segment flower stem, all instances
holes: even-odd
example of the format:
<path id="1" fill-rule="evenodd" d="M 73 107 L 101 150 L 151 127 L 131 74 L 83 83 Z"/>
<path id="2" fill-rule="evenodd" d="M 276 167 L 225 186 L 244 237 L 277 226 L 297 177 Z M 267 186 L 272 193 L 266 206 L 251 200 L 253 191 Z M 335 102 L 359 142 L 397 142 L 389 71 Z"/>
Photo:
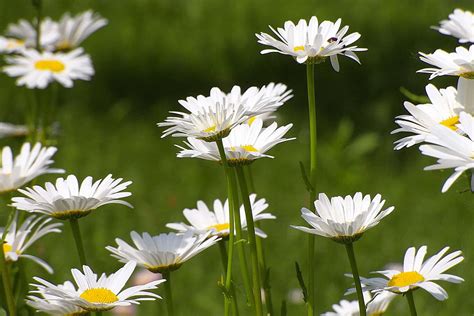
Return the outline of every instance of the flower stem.
<path id="1" fill-rule="evenodd" d="M 102 312 L 101 311 L 97 311 L 95 314 L 98 316 L 101 316 L 102 314 Z"/>
<path id="2" fill-rule="evenodd" d="M 260 274 L 256 244 L 256 239 L 255 230 L 251 205 L 249 198 L 249 195 L 246 178 L 242 168 L 242 166 L 237 166 L 236 171 L 242 199 L 244 205 L 247 225 L 248 237 L 248 242 L 250 250 L 251 257 L 252 273 L 253 287 L 253 291 L 255 303 L 256 315 L 263 315 L 262 303 L 261 296 L 261 285 Z"/>
<path id="3" fill-rule="evenodd" d="M 15 215 L 15 211 L 16 210 L 12 209 L 5 225 L 3 233 L 1 237 L 0 248 L 0 268 L 2 277 L 2 281 L 7 303 L 7 306 L 9 313 L 8 315 L 12 316 L 16 316 L 16 310 L 15 301 L 13 293 L 11 278 L 8 267 L 8 263 L 5 256 L 3 245 L 5 241 L 10 225 Z"/>
<path id="4" fill-rule="evenodd" d="M 225 286 L 226 291 L 225 296 L 225 301 L 224 316 L 229 316 L 231 304 L 233 307 L 234 314 L 238 313 L 237 308 L 237 300 L 235 291 L 232 291 L 232 268 L 234 249 L 234 231 L 235 233 L 234 213 L 239 211 L 238 206 L 238 200 L 237 191 L 234 177 L 233 179 L 232 171 L 229 166 L 227 161 L 223 144 L 221 139 L 216 141 L 217 148 L 218 147 L 222 163 L 225 171 L 227 184 L 227 189 L 229 205 L 229 238 L 228 242 L 229 244 L 227 264 Z M 229 296 L 233 297 L 231 301 Z"/>
<path id="5" fill-rule="evenodd" d="M 314 64 L 307 63 L 307 86 L 308 96 L 309 116 L 310 138 L 310 175 L 309 180 L 312 187 L 309 192 L 309 206 L 314 212 L 314 202 L 316 195 L 315 186 L 316 188 L 316 177 L 317 155 L 317 131 L 316 108 L 315 99 L 314 76 Z M 308 304 L 308 315 L 312 316 L 316 315 L 315 304 L 315 236 L 312 234 L 308 234 L 308 286 L 307 284 L 308 291 L 307 306 Z"/>
<path id="6" fill-rule="evenodd" d="M 406 296 L 409 305 L 411 316 L 417 316 L 417 314 L 414 300 L 413 296 L 413 292 L 412 291 L 408 291 L 405 296 Z"/>
<path id="7" fill-rule="evenodd" d="M 81 265 L 87 265 L 87 263 L 83 244 L 81 236 L 79 224 L 77 219 L 71 219 L 69 220 L 71 227 L 77 250 Z"/>
<path id="8" fill-rule="evenodd" d="M 171 282 L 171 278 L 170 276 L 171 274 L 168 270 L 167 272 L 163 272 L 163 276 L 166 281 L 164 284 L 165 286 L 165 299 L 167 307 L 168 315 L 169 316 L 174 316 L 174 311 L 172 297 Z"/>
<path id="9" fill-rule="evenodd" d="M 41 44 L 41 31 L 42 11 L 42 0 L 32 0 L 33 6 L 35 7 L 36 11 L 36 19 L 37 19 L 35 27 L 36 35 L 36 47 L 37 51 L 41 52 L 42 51 Z"/>
<path id="10" fill-rule="evenodd" d="M 348 243 L 346 244 L 345 244 L 352 271 L 353 276 L 354 278 L 357 295 L 358 296 L 359 308 L 360 316 L 366 316 L 366 310 L 362 289 L 359 274 L 353 247 L 353 243 Z"/>
<path id="11" fill-rule="evenodd" d="M 227 266 L 228 262 L 226 246 L 225 245 L 225 241 L 222 240 L 218 242 L 222 262 L 225 275 L 226 275 L 227 271 Z M 233 283 L 231 283 L 231 293 L 233 298 L 234 298 L 232 306 L 233 310 L 233 314 L 234 316 L 238 316 L 239 315 L 237 302 L 235 298 L 236 298 L 235 293 L 235 288 Z"/>

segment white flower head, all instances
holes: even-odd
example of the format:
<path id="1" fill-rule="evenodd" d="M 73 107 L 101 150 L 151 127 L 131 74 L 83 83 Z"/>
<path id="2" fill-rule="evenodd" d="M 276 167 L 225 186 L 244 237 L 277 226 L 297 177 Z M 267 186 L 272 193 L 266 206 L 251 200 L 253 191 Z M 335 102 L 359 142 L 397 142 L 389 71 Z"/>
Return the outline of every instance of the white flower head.
<path id="1" fill-rule="evenodd" d="M 21 40 L 14 38 L 0 36 L 0 53 L 4 53 L 9 54 L 14 53 L 18 53 L 25 49 L 25 42 Z"/>
<path id="2" fill-rule="evenodd" d="M 342 300 L 337 304 L 333 304 L 332 307 L 333 311 L 323 313 L 321 316 L 359 316 L 359 304 L 357 300 L 351 301 L 346 300 Z"/>
<path id="3" fill-rule="evenodd" d="M 63 173 L 65 170 L 49 168 L 53 162 L 52 158 L 58 149 L 54 147 L 43 147 L 40 143 L 36 143 L 33 147 L 28 143 L 24 143 L 21 148 L 19 155 L 14 158 L 11 148 L 7 146 L 2 149 L 2 156 L 0 172 L 0 194 L 18 189 L 40 175 L 54 173 Z"/>
<path id="4" fill-rule="evenodd" d="M 30 212 L 41 213 L 59 219 L 67 219 L 84 217 L 99 207 L 108 204 L 121 204 L 132 208 L 132 205 L 122 199 L 131 195 L 131 193 L 123 191 L 133 182 L 130 181 L 122 182 L 123 178 L 114 179 L 110 173 L 107 177 L 93 182 L 93 177 L 86 177 L 80 185 L 75 175 L 69 175 L 66 179 L 62 178 L 57 179 L 55 185 L 49 182 L 45 184 L 44 188 L 36 185 L 31 188 L 21 189 L 18 191 L 27 197 L 16 197 L 12 198 L 12 205 L 18 209 Z"/>
<path id="5" fill-rule="evenodd" d="M 314 203 L 316 210 L 316 214 L 306 208 L 302 208 L 302 218 L 312 226 L 310 228 L 301 226 L 292 226 L 292 227 L 308 233 L 314 234 L 329 238 L 340 243 L 350 243 L 359 239 L 365 231 L 377 225 L 380 221 L 394 210 L 394 207 L 390 207 L 382 211 L 385 201 L 380 199 L 382 195 L 378 194 L 372 199 L 370 195 L 363 195 L 359 192 L 352 196 L 340 196 L 329 198 L 322 192 Z"/>
<path id="6" fill-rule="evenodd" d="M 45 51 L 41 53 L 32 49 L 24 50 L 22 55 L 6 57 L 7 66 L 3 67 L 3 71 L 11 77 L 18 77 L 17 82 L 17 86 L 25 86 L 30 89 L 38 88 L 43 90 L 51 83 L 55 81 L 67 88 L 72 88 L 74 80 L 89 80 L 94 75 L 94 71 L 90 57 L 83 53 L 82 47 L 67 53 L 53 53 Z"/>
<path id="7" fill-rule="evenodd" d="M 221 239 L 216 236 L 209 237 L 209 234 L 195 235 L 191 232 L 187 232 L 184 234 L 166 233 L 155 236 L 145 233 L 141 235 L 133 230 L 130 235 L 135 246 L 131 246 L 123 240 L 116 238 L 117 248 L 109 246 L 105 248 L 111 252 L 113 257 L 117 258 L 122 262 L 136 261 L 141 266 L 152 272 L 161 273 L 176 270 L 185 262 L 216 243 Z"/>
<path id="8" fill-rule="evenodd" d="M 449 20 L 442 20 L 439 27 L 432 27 L 437 30 L 442 34 L 449 35 L 458 38 L 459 43 L 467 43 L 469 42 L 474 43 L 474 14 L 470 11 L 464 11 L 460 9 L 455 9 L 453 13 L 449 14 Z"/>
<path id="9" fill-rule="evenodd" d="M 136 262 L 130 261 L 123 267 L 116 272 L 108 276 L 104 273 L 99 277 L 87 266 L 83 265 L 83 272 L 77 269 L 71 269 L 74 280 L 78 287 L 76 290 L 74 286 L 55 285 L 38 277 L 33 279 L 40 284 L 34 284 L 40 291 L 48 295 L 55 297 L 54 301 L 58 304 L 66 303 L 72 304 L 88 311 L 106 311 L 118 306 L 127 306 L 133 304 L 138 304 L 142 301 L 151 300 L 155 300 L 161 297 L 156 294 L 148 291 L 158 288 L 156 287 L 166 280 L 156 280 L 143 285 L 134 286 L 129 288 L 123 289 L 125 285 L 131 276 L 136 266 Z"/>
<path id="10" fill-rule="evenodd" d="M 364 301 L 368 302 L 367 304 L 367 316 L 379 316 L 384 314 L 387 310 L 390 304 L 397 295 L 389 291 L 383 291 L 381 292 L 377 292 L 372 299 L 370 295 L 369 295 L 367 300 Z M 364 292 L 364 296 L 370 293 L 368 292 Z"/>
<path id="11" fill-rule="evenodd" d="M 8 37 L 15 38 L 21 41 L 26 48 L 32 48 L 36 47 L 36 21 L 32 24 L 31 22 L 22 19 L 18 21 L 18 23 L 9 25 L 6 33 Z M 59 38 L 58 24 L 47 17 L 41 21 L 41 33 L 40 44 L 43 49 L 49 50 L 52 46 Z"/>
<path id="12" fill-rule="evenodd" d="M 60 299 L 56 296 L 50 295 L 45 293 L 45 285 L 35 284 L 36 290 L 29 293 L 39 294 L 39 296 L 29 295 L 25 301 L 30 306 L 36 310 L 37 312 L 41 312 L 49 315 L 62 316 L 75 316 L 84 315 L 89 312 L 80 307 L 66 301 Z M 58 288 L 62 288 L 68 291 L 76 291 L 74 286 L 69 280 L 63 284 L 57 286 Z"/>
<path id="13" fill-rule="evenodd" d="M 362 289 L 377 292 L 386 291 L 390 291 L 397 294 L 403 294 L 414 289 L 421 288 L 425 290 L 439 300 L 444 300 L 448 298 L 448 295 L 444 289 L 434 282 L 439 280 L 455 283 L 459 283 L 465 280 L 459 277 L 444 272 L 458 264 L 465 259 L 460 251 L 455 251 L 445 256 L 450 247 L 445 247 L 437 254 L 424 261 L 427 250 L 427 246 L 422 246 L 416 251 L 415 247 L 411 247 L 406 251 L 402 271 L 394 270 L 387 270 L 374 272 L 384 277 L 370 278 L 361 278 L 361 282 L 366 286 Z M 355 292 L 353 289 L 348 292 Z"/>
<path id="14" fill-rule="evenodd" d="M 23 223 L 19 226 L 17 214 L 16 213 L 7 231 L 5 240 L 3 244 L 3 251 L 5 255 L 6 261 L 16 261 L 20 258 L 30 259 L 41 266 L 50 273 L 53 273 L 53 269 L 43 260 L 37 257 L 31 255 L 25 254 L 25 251 L 40 238 L 50 233 L 60 233 L 61 223 L 51 223 L 52 219 L 43 217 L 31 216 L 25 219 Z M 3 235 L 5 228 L 0 228 L 0 235 Z"/>
<path id="15" fill-rule="evenodd" d="M 279 127 L 274 123 L 267 127 L 263 127 L 263 121 L 257 118 L 251 125 L 247 124 L 242 124 L 235 127 L 226 138 L 223 139 L 223 143 L 227 160 L 230 165 L 243 165 L 252 163 L 255 160 L 261 158 L 272 158 L 274 157 L 265 153 L 278 144 L 287 141 L 293 140 L 296 138 L 284 138 L 284 136 L 292 126 L 292 124 Z M 182 150 L 176 155 L 180 158 L 186 157 L 199 158 L 214 161 L 221 161 L 220 155 L 216 144 L 212 143 L 207 143 L 195 138 L 188 138 L 186 144 L 188 148 L 176 146 Z"/>
<path id="16" fill-rule="evenodd" d="M 445 75 L 462 77 L 469 79 L 474 79 L 474 45 L 472 45 L 467 49 L 461 46 L 456 48 L 455 52 L 449 53 L 438 48 L 434 53 L 428 54 L 420 52 L 420 59 L 424 62 L 434 66 L 434 67 L 420 69 L 416 72 L 430 74 L 430 80 L 438 76 L 445 76 Z"/>
<path id="17" fill-rule="evenodd" d="M 59 22 L 58 27 L 59 37 L 55 44 L 56 50 L 70 50 L 78 47 L 85 39 L 98 30 L 107 25 L 108 21 L 93 11 L 89 10 L 72 17 L 69 13 L 64 14 Z"/>
<path id="18" fill-rule="evenodd" d="M 27 126 L 23 125 L 18 125 L 6 122 L 0 122 L 0 138 L 13 137 L 26 136 L 29 132 Z"/>
<path id="19" fill-rule="evenodd" d="M 408 101 L 404 103 L 405 108 L 411 114 L 397 116 L 395 121 L 400 127 L 391 133 L 407 132 L 412 134 L 396 141 L 395 144 L 395 149 L 398 150 L 405 147 L 410 147 L 416 144 L 423 142 L 430 133 L 432 127 L 440 124 L 455 130 L 457 129 L 456 125 L 459 121 L 459 114 L 465 107 L 458 102 L 457 92 L 454 87 L 450 87 L 438 90 L 434 85 L 430 84 L 426 86 L 426 91 L 431 103 L 415 105 Z"/>
<path id="20" fill-rule="evenodd" d="M 283 28 L 278 28 L 276 30 L 270 26 L 270 28 L 275 34 L 277 38 L 265 33 L 256 34 L 259 43 L 273 48 L 261 50 L 261 54 L 265 54 L 274 52 L 292 56 L 296 59 L 298 63 L 319 63 L 330 57 L 331 64 L 335 71 L 339 71 L 338 55 L 344 55 L 360 63 L 360 62 L 355 52 L 368 50 L 351 45 L 360 38 L 360 34 L 356 32 L 346 35 L 350 26 L 345 26 L 341 28 L 341 18 L 334 22 L 328 21 L 324 21 L 319 24 L 316 16 L 313 16 L 308 23 L 306 20 L 302 19 L 296 25 L 291 21 L 286 21 Z"/>
<path id="21" fill-rule="evenodd" d="M 455 131 L 444 126 L 436 126 L 431 129 L 430 135 L 426 140 L 429 144 L 420 146 L 421 153 L 438 159 L 437 164 L 426 167 L 425 170 L 454 169 L 454 173 L 447 179 L 442 188 L 443 193 L 447 191 L 451 186 L 465 171 L 474 169 L 474 117 L 468 113 L 462 112 L 460 114 L 459 124 L 456 125 L 459 131 Z"/>
<path id="22" fill-rule="evenodd" d="M 215 199 L 213 204 L 213 208 L 211 212 L 207 205 L 202 201 L 197 201 L 197 208 L 193 209 L 184 209 L 183 214 L 189 224 L 183 223 L 170 223 L 166 225 L 169 228 L 176 230 L 181 233 L 191 232 L 198 235 L 209 233 L 209 236 L 216 236 L 226 238 L 229 236 L 230 229 L 229 212 L 229 205 L 227 199 L 223 204 L 219 199 Z M 251 205 L 252 213 L 254 222 L 266 219 L 275 219 L 276 217 L 270 213 L 263 213 L 268 208 L 268 204 L 265 199 L 257 199 L 256 194 L 251 194 L 249 198 Z M 240 208 L 241 227 L 244 229 L 248 228 L 243 204 Z M 255 226 L 255 231 L 258 236 L 265 239 L 268 236 L 260 229 Z"/>

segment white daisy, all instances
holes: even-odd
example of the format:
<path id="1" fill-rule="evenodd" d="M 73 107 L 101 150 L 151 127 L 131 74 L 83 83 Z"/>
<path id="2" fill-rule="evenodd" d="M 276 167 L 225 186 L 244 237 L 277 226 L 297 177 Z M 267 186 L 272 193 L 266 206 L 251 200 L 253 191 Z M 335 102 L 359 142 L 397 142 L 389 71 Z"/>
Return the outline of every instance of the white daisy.
<path id="1" fill-rule="evenodd" d="M 29 293 L 41 294 L 38 296 L 31 295 L 26 298 L 26 303 L 37 311 L 50 315 L 65 316 L 75 316 L 84 315 L 89 312 L 80 307 L 66 301 L 58 300 L 57 296 L 50 295 L 45 293 L 45 285 L 33 284 L 38 289 Z M 57 286 L 58 288 L 67 290 L 68 291 L 76 291 L 74 286 L 69 280 L 63 284 Z"/>
<path id="2" fill-rule="evenodd" d="M 15 216 L 10 225 L 7 231 L 3 246 L 3 250 L 7 261 L 16 261 L 20 258 L 30 259 L 40 265 L 50 273 L 53 273 L 53 269 L 43 260 L 37 257 L 25 254 L 24 252 L 35 242 L 42 237 L 50 233 L 60 233 L 61 223 L 49 223 L 53 220 L 50 218 L 45 219 L 44 217 L 31 216 L 27 217 L 19 228 L 18 226 L 18 218 L 16 213 Z M 0 229 L 0 236 L 4 234 L 5 229 L 4 227 Z"/>
<path id="3" fill-rule="evenodd" d="M 209 236 L 209 233 L 200 235 L 195 235 L 189 231 L 183 234 L 170 233 L 153 236 L 147 233 L 140 235 L 133 230 L 130 235 L 135 247 L 131 246 L 123 240 L 116 238 L 117 248 L 107 246 L 106 249 L 112 252 L 112 256 L 119 259 L 120 262 L 136 261 L 141 266 L 152 272 L 164 273 L 178 269 L 183 263 L 210 247 L 221 239 L 216 236 Z"/>
<path id="4" fill-rule="evenodd" d="M 296 59 L 298 63 L 319 63 L 330 57 L 331 64 L 335 71 L 339 71 L 338 55 L 344 55 L 360 63 L 360 62 L 355 52 L 368 50 L 351 45 L 360 38 L 360 34 L 356 32 L 346 36 L 349 27 L 345 26 L 340 29 L 342 19 L 338 19 L 335 23 L 330 21 L 324 21 L 319 24 L 317 17 L 313 16 L 308 23 L 302 18 L 296 26 L 292 21 L 286 21 L 283 28 L 273 29 L 270 25 L 270 29 L 277 35 L 277 39 L 270 35 L 265 33 L 256 34 L 259 43 L 274 48 L 262 50 L 262 54 L 270 53 L 274 52 L 292 56 Z"/>
<path id="5" fill-rule="evenodd" d="M 422 288 L 439 300 L 444 300 L 448 298 L 448 295 L 444 289 L 433 281 L 441 280 L 453 283 L 459 283 L 465 281 L 460 277 L 444 273 L 446 271 L 464 260 L 461 251 L 455 251 L 443 257 L 449 249 L 449 247 L 445 247 L 437 254 L 424 261 L 427 250 L 427 246 L 421 246 L 417 252 L 414 246 L 410 248 L 405 253 L 403 271 L 393 270 L 378 271 L 374 272 L 383 275 L 383 277 L 371 278 L 361 278 L 362 283 L 366 286 L 363 289 L 373 291 L 390 291 L 397 294 L 402 294 L 418 288 Z"/>
<path id="6" fill-rule="evenodd" d="M 162 138 L 169 135 L 176 136 L 193 137 L 210 142 L 226 137 L 232 128 L 250 118 L 254 116 L 268 112 L 274 112 L 282 103 L 287 96 L 278 94 L 272 89 L 251 87 L 242 94 L 240 86 L 234 86 L 229 94 L 227 94 L 218 88 L 212 88 L 210 92 L 210 96 L 189 97 L 185 100 L 178 101 L 189 113 L 174 111 L 170 113 L 180 115 L 175 117 L 169 117 L 163 122 L 157 125 L 161 127 L 168 127 L 164 132 Z"/>
<path id="7" fill-rule="evenodd" d="M 321 316 L 359 316 L 359 304 L 357 300 L 354 301 L 342 300 L 337 304 L 333 304 L 332 307 L 333 311 L 323 313 Z"/>
<path id="8" fill-rule="evenodd" d="M 414 134 L 395 141 L 395 149 L 398 150 L 404 147 L 410 147 L 416 144 L 423 142 L 429 134 L 431 127 L 441 124 L 456 131 L 456 125 L 459 121 L 459 114 L 465 107 L 458 102 L 458 93 L 454 87 L 450 87 L 438 90 L 434 85 L 430 84 L 426 86 L 426 91 L 431 103 L 415 105 L 410 102 L 404 102 L 405 109 L 411 114 L 397 116 L 395 121 L 400 127 L 391 133 L 408 132 Z"/>
<path id="9" fill-rule="evenodd" d="M 27 197 L 16 197 L 12 198 L 12 205 L 19 210 L 45 214 L 58 219 L 64 219 L 79 218 L 88 215 L 91 211 L 96 209 L 101 206 L 108 204 L 121 204 L 132 208 L 132 205 L 122 199 L 131 195 L 131 192 L 123 192 L 132 182 L 130 181 L 122 182 L 123 178 L 115 179 L 109 174 L 106 178 L 98 180 L 94 182 L 92 177 L 86 177 L 79 186 L 77 178 L 73 175 L 69 175 L 66 179 L 58 178 L 55 185 L 49 182 L 45 184 L 44 188 L 40 186 L 33 186 L 33 188 L 19 189 L 19 191 Z"/>
<path id="10" fill-rule="evenodd" d="M 463 135 L 444 126 L 436 126 L 431 129 L 431 134 L 426 140 L 429 144 L 420 146 L 421 153 L 438 159 L 437 164 L 426 167 L 425 170 L 454 169 L 454 173 L 447 179 L 442 188 L 443 193 L 447 191 L 451 186 L 460 176 L 465 170 L 474 170 L 474 117 L 466 112 L 461 112 L 459 122 L 456 126 Z"/>
<path id="11" fill-rule="evenodd" d="M 265 153 L 277 144 L 296 139 L 294 138 L 282 138 L 292 126 L 292 123 L 278 128 L 277 123 L 273 123 L 264 129 L 262 119 L 256 119 L 251 125 L 243 124 L 236 126 L 227 137 L 223 139 L 223 143 L 227 159 L 229 164 L 234 165 L 248 164 L 257 159 L 265 157 L 270 158 L 274 157 Z M 188 138 L 186 144 L 188 148 L 176 146 L 182 150 L 176 155 L 180 158 L 186 157 L 199 158 L 214 161 L 220 161 L 220 155 L 216 144 L 212 143 L 207 143 L 195 138 Z"/>
<path id="12" fill-rule="evenodd" d="M 268 109 L 264 109 L 265 113 L 253 116 L 250 116 L 247 122 L 248 124 L 252 124 L 257 118 L 263 120 L 264 122 L 277 117 L 274 114 L 282 104 L 283 104 L 287 101 L 293 97 L 292 90 L 288 90 L 288 88 L 285 84 L 279 83 L 276 84 L 272 82 L 267 85 L 261 88 L 264 92 L 263 99 L 272 100 L 276 101 L 272 108 Z"/>
<path id="13" fill-rule="evenodd" d="M 469 50 L 463 47 L 457 47 L 454 53 L 449 53 L 443 50 L 439 49 L 433 53 L 427 54 L 420 52 L 420 59 L 425 62 L 435 67 L 426 68 L 416 71 L 418 72 L 431 74 L 430 80 L 438 76 L 448 75 L 453 76 L 457 76 L 469 79 L 474 79 L 474 45 L 470 45 Z"/>
<path id="14" fill-rule="evenodd" d="M 347 196 L 343 197 L 339 196 L 330 199 L 322 192 L 314 203 L 316 210 L 316 214 L 306 208 L 302 208 L 302 218 L 312 226 L 311 228 L 299 226 L 292 226 L 292 227 L 308 233 L 319 235 L 343 243 L 352 242 L 358 240 L 365 231 L 377 225 L 380 221 L 394 210 L 394 207 L 390 207 L 382 211 L 385 201 L 381 199 L 381 195 L 377 194 L 372 200 L 369 194 L 364 196 L 359 192 L 352 196 Z"/>
<path id="15" fill-rule="evenodd" d="M 20 154 L 14 158 L 11 148 L 7 146 L 2 149 L 2 158 L 0 172 L 0 194 L 18 189 L 40 175 L 52 173 L 62 173 L 65 171 L 61 169 L 55 169 L 49 168 L 54 161 L 51 159 L 58 149 L 54 147 L 42 147 L 41 143 L 36 143 L 32 149 L 30 143 L 24 143 L 21 148 Z"/>
<path id="16" fill-rule="evenodd" d="M 107 25 L 107 20 L 103 18 L 98 14 L 90 10 L 89 10 L 71 17 L 69 13 L 64 14 L 59 22 L 58 27 L 59 37 L 55 44 L 57 50 L 70 50 L 76 48 L 87 38 L 94 32 Z"/>
<path id="17" fill-rule="evenodd" d="M 67 53 L 58 53 L 44 52 L 40 53 L 32 49 L 24 50 L 21 56 L 9 56 L 6 60 L 9 65 L 3 67 L 3 71 L 11 77 L 18 77 L 17 82 L 17 86 L 25 86 L 30 89 L 38 88 L 43 89 L 47 87 L 51 82 L 56 81 L 65 87 L 70 88 L 73 86 L 73 80 L 89 80 L 94 75 L 94 71 L 90 57 L 86 54 L 83 54 L 83 50 L 80 48 Z"/>
<path id="18" fill-rule="evenodd" d="M 30 22 L 22 19 L 15 24 L 10 24 L 7 29 L 6 33 L 8 37 L 16 38 L 24 43 L 25 47 L 30 48 L 36 48 L 36 26 Z M 41 33 L 40 44 L 43 49 L 50 49 L 55 41 L 59 38 L 58 24 L 49 18 L 44 18 L 41 22 Z"/>
<path id="19" fill-rule="evenodd" d="M 22 51 L 26 47 L 24 41 L 19 39 L 0 36 L 0 53 L 8 53 L 6 54 L 14 53 L 18 53 Z"/>
<path id="20" fill-rule="evenodd" d="M 442 20 L 439 27 L 432 27 L 440 32 L 440 33 L 458 38 L 460 43 L 474 42 L 474 14 L 470 11 L 464 11 L 460 9 L 455 9 L 453 13 L 450 14 L 448 20 Z"/>
<path id="21" fill-rule="evenodd" d="M 28 134 L 29 132 L 27 126 L 23 125 L 18 125 L 6 122 L 0 122 L 0 138 L 13 137 L 24 136 Z"/>
<path id="22" fill-rule="evenodd" d="M 142 301 L 149 300 L 154 300 L 161 297 L 149 291 L 157 288 L 157 286 L 166 280 L 156 280 L 143 285 L 135 286 L 122 290 L 132 274 L 136 266 L 136 262 L 130 261 L 123 267 L 116 272 L 108 276 L 104 273 L 99 277 L 87 266 L 83 266 L 83 272 L 77 269 L 72 269 L 71 272 L 78 287 L 77 291 L 74 287 L 52 284 L 38 277 L 34 278 L 39 284 L 35 286 L 48 295 L 55 296 L 55 301 L 59 304 L 64 302 L 75 305 L 89 311 L 106 311 L 118 306 L 127 306 L 133 304 L 138 304 Z"/>
<path id="23" fill-rule="evenodd" d="M 372 298 L 371 294 L 367 291 L 363 293 L 365 302 L 369 302 L 366 305 L 366 316 L 379 316 L 385 313 L 396 294 L 388 291 L 384 291 L 379 293 Z M 359 304 L 357 300 L 352 301 L 342 300 L 337 304 L 332 305 L 333 311 L 321 314 L 321 316 L 359 316 Z"/>
<path id="24" fill-rule="evenodd" d="M 208 233 L 212 236 L 217 236 L 225 238 L 228 237 L 230 224 L 229 219 L 229 209 L 228 200 L 223 203 L 217 198 L 214 202 L 212 211 L 210 211 L 207 205 L 202 201 L 197 201 L 197 208 L 193 209 L 184 209 L 183 214 L 189 224 L 183 223 L 170 223 L 165 226 L 167 227 L 176 230 L 181 233 L 184 233 L 189 231 L 198 235 Z M 276 217 L 270 213 L 262 213 L 269 207 L 265 199 L 255 199 L 257 198 L 256 194 L 251 194 L 249 198 L 251 205 L 254 223 L 255 222 L 266 219 L 275 219 Z M 244 206 L 242 205 L 240 208 L 241 228 L 246 229 L 247 225 Z M 256 235 L 262 238 L 266 238 L 267 236 L 264 232 L 256 227 L 255 230 Z"/>

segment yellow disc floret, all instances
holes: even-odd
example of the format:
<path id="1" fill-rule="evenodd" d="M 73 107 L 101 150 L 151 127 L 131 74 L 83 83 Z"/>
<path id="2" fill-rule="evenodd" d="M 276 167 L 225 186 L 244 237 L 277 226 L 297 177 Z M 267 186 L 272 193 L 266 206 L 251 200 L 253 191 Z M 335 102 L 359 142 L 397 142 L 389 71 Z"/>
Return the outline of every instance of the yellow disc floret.
<path id="1" fill-rule="evenodd" d="M 224 223 L 220 224 L 216 224 L 208 227 L 209 229 L 213 229 L 217 231 L 218 232 L 225 231 L 223 230 L 228 230 L 230 226 L 229 223 Z"/>
<path id="2" fill-rule="evenodd" d="M 296 46 L 293 48 L 294 52 L 300 51 L 304 51 L 305 49 L 305 47 L 303 46 Z"/>
<path id="3" fill-rule="evenodd" d="M 11 252 L 12 250 L 12 246 L 10 244 L 6 243 L 4 243 L 3 246 L 3 252 L 6 253 Z"/>
<path id="4" fill-rule="evenodd" d="M 425 280 L 423 276 L 419 273 L 415 271 L 412 271 L 408 272 L 402 272 L 393 276 L 388 282 L 388 286 L 392 287 L 402 287 L 409 286 L 416 283 L 421 282 Z"/>
<path id="5" fill-rule="evenodd" d="M 455 125 L 459 123 L 459 116 L 456 115 L 456 116 L 451 117 L 440 122 L 440 124 L 445 126 L 453 130 L 455 130 L 458 128 Z"/>
<path id="6" fill-rule="evenodd" d="M 91 303 L 108 304 L 113 303 L 118 301 L 118 297 L 110 290 L 105 288 L 94 288 L 90 289 L 87 289 L 79 296 L 83 299 Z"/>
<path id="7" fill-rule="evenodd" d="M 35 69 L 42 71 L 48 71 L 56 73 L 62 72 L 65 68 L 65 64 L 62 62 L 58 60 L 48 60 L 44 59 L 46 60 L 40 60 L 36 61 L 35 66 L 34 64 Z"/>

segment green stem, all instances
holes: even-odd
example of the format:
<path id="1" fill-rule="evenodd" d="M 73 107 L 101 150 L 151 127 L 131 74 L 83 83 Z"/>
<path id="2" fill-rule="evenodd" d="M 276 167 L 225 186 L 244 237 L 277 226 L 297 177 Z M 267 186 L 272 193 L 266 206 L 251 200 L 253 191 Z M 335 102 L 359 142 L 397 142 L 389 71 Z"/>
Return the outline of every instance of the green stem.
<path id="1" fill-rule="evenodd" d="M 255 303 L 256 315 L 260 316 L 263 315 L 262 303 L 261 296 L 261 285 L 260 274 L 256 244 L 256 239 L 255 230 L 251 205 L 249 198 L 249 195 L 246 178 L 242 168 L 242 166 L 237 166 L 236 171 L 242 199 L 244 205 L 247 225 L 248 237 L 248 242 L 250 250 L 251 257 L 252 273 L 253 287 L 253 291 Z"/>
<path id="2" fill-rule="evenodd" d="M 417 313 L 413 296 L 413 292 L 412 291 L 408 291 L 405 296 L 406 296 L 409 305 L 411 316 L 417 316 Z"/>
<path id="3" fill-rule="evenodd" d="M 314 202 L 316 195 L 316 181 L 317 151 L 317 131 L 316 108 L 315 99 L 314 76 L 314 64 L 307 63 L 307 80 L 308 102 L 309 110 L 310 144 L 310 175 L 309 179 L 312 187 L 309 193 L 309 197 L 310 209 L 314 210 Z M 308 287 L 307 285 L 308 293 L 308 299 L 307 303 L 308 307 L 308 315 L 311 316 L 316 315 L 315 304 L 315 235 L 311 234 L 308 237 Z"/>
<path id="4" fill-rule="evenodd" d="M 225 244 L 225 241 L 221 240 L 218 244 L 219 244 L 219 248 L 222 262 L 225 275 L 226 275 L 227 271 L 227 266 L 228 262 L 227 257 L 227 252 Z M 238 316 L 239 315 L 237 301 L 234 298 L 233 302 L 232 306 L 233 310 L 233 314 L 234 316 Z M 232 297 L 236 298 L 235 293 L 235 288 L 233 283 L 231 283 L 231 289 Z"/>
<path id="5" fill-rule="evenodd" d="M 98 316 L 101 316 L 102 314 L 102 312 L 101 311 L 97 311 L 95 314 Z"/>
<path id="6" fill-rule="evenodd" d="M 35 27 L 36 35 L 36 49 L 40 52 L 42 51 L 41 44 L 41 32 L 42 12 L 42 0 L 32 0 L 34 6 L 36 10 L 37 19 Z"/>
<path id="7" fill-rule="evenodd" d="M 358 270 L 355 256 L 353 247 L 353 243 L 349 243 L 345 244 L 352 271 L 353 276 L 355 283 L 356 290 L 358 298 L 360 316 L 366 316 L 366 309 L 362 290 L 361 283 Z"/>
<path id="8" fill-rule="evenodd" d="M 233 307 L 234 315 L 237 311 L 237 302 L 236 293 L 232 291 L 232 268 L 234 249 L 234 231 L 235 233 L 234 213 L 239 211 L 238 209 L 238 199 L 235 181 L 232 177 L 232 171 L 229 166 L 227 161 L 223 144 L 221 139 L 216 141 L 216 142 L 224 168 L 226 176 L 229 208 L 229 244 L 227 265 L 225 286 L 226 290 L 225 297 L 225 301 L 224 316 L 229 316 L 231 304 Z M 232 300 L 230 300 L 229 295 L 231 296 Z M 236 204 L 237 208 L 235 208 Z"/>
<path id="9" fill-rule="evenodd" d="M 75 242 L 79 258 L 81 265 L 87 265 L 87 263 L 83 244 L 81 236 L 79 224 L 77 219 L 70 219 L 69 221 Z"/>
<path id="10" fill-rule="evenodd" d="M 6 260 L 3 248 L 3 242 L 0 246 L 0 266 L 2 277 L 2 281 L 6 298 L 8 311 L 10 316 L 14 316 L 16 315 L 16 311 L 15 302 L 12 290 L 10 274 L 9 273 L 8 264 Z"/>
<path id="11" fill-rule="evenodd" d="M 165 288 L 165 298 L 168 314 L 168 316 L 172 316 L 174 315 L 174 311 L 172 297 L 171 282 L 171 278 L 170 276 L 171 274 L 168 270 L 167 272 L 163 272 L 163 276 L 166 280 L 165 284 L 164 282 Z"/>

